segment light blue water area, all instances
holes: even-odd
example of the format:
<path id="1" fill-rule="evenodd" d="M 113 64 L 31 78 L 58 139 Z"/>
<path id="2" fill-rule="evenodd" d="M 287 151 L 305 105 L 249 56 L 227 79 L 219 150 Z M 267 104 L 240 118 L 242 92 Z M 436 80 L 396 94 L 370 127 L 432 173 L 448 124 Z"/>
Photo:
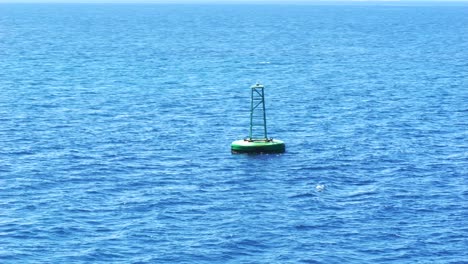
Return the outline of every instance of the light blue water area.
<path id="1" fill-rule="evenodd" d="M 361 4 L 357 5 L 95 5 L 49 4 L 28 5 L 0 4 L 0 263 L 468 263 L 468 6 L 417 6 Z M 287 153 L 280 155 L 231 155 L 230 143 L 248 135 L 250 86 L 258 80 L 265 85 L 270 136 L 286 141 Z"/>

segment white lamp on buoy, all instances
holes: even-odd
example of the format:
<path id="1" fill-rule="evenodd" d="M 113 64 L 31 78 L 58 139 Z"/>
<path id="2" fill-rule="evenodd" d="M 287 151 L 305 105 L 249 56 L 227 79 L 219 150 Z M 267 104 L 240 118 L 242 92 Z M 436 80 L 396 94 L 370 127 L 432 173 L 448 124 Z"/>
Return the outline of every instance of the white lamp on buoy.
<path id="1" fill-rule="evenodd" d="M 250 121 L 250 129 L 249 136 L 245 139 L 232 142 L 231 147 L 231 151 L 234 153 L 281 153 L 285 152 L 285 145 L 283 141 L 274 139 L 267 136 L 266 116 L 264 94 L 264 86 L 258 83 L 251 87 L 251 98 Z"/>

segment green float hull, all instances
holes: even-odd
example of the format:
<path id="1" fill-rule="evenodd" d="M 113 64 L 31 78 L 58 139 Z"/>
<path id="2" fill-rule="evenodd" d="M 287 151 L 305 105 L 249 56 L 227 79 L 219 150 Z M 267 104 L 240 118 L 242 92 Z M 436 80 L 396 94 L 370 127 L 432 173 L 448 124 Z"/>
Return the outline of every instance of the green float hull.
<path id="1" fill-rule="evenodd" d="M 234 153 L 281 153 L 285 152 L 285 145 L 283 141 L 279 140 L 256 140 L 252 141 L 246 140 L 236 140 L 231 145 L 231 151 Z"/>

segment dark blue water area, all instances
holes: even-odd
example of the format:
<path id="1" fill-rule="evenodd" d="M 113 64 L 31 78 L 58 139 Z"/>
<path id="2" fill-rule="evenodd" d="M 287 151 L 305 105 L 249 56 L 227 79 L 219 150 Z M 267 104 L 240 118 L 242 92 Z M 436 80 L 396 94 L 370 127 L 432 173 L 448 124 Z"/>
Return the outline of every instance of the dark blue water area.
<path id="1" fill-rule="evenodd" d="M 1 4 L 0 13 L 0 263 L 468 263 L 468 6 L 395 5 L 189 5 Z M 265 85 L 269 136 L 285 141 L 287 153 L 271 155 L 232 155 L 230 142 L 246 137 L 249 125 L 250 86 L 258 81 Z"/>

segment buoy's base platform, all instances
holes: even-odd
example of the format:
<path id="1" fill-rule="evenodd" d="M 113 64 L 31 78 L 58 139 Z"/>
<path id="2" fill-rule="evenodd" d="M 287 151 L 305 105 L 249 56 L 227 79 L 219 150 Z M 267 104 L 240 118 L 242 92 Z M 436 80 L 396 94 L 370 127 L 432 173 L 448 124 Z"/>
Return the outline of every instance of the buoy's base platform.
<path id="1" fill-rule="evenodd" d="M 245 139 L 243 140 L 238 140 L 231 143 L 231 149 L 232 153 L 281 153 L 285 152 L 285 146 L 284 142 L 280 140 L 268 139 Z"/>

